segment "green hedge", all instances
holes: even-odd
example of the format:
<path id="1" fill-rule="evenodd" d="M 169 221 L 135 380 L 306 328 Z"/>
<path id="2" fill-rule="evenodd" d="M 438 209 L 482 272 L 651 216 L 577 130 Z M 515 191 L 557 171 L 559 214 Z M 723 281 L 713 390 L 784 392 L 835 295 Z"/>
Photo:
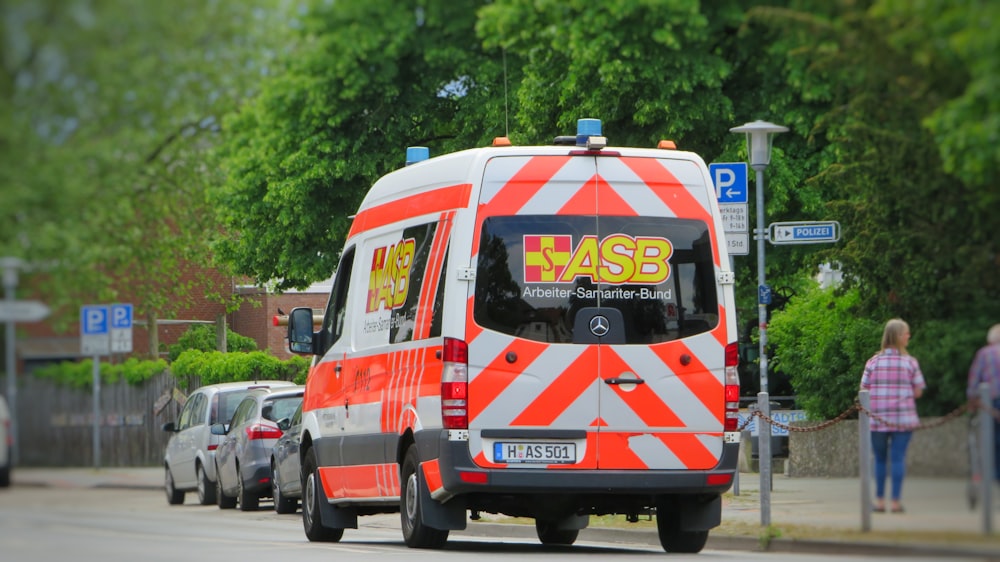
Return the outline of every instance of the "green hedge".
<path id="1" fill-rule="evenodd" d="M 310 364 L 308 359 L 297 356 L 285 361 L 265 352 L 256 351 L 247 353 L 223 353 L 215 351 L 186 350 L 171 365 L 171 370 L 181 388 L 188 389 L 192 380 L 197 380 L 202 385 L 245 380 L 286 380 L 304 384 Z"/>
<path id="2" fill-rule="evenodd" d="M 124 381 L 134 385 L 140 384 L 168 370 L 168 363 L 164 360 L 143 360 L 135 358 L 130 358 L 120 364 L 100 363 L 100 374 L 102 383 L 113 384 Z M 93 381 L 93 359 L 86 359 L 78 362 L 67 361 L 38 368 L 33 372 L 36 377 L 52 380 L 60 384 L 77 388 L 91 388 Z"/>

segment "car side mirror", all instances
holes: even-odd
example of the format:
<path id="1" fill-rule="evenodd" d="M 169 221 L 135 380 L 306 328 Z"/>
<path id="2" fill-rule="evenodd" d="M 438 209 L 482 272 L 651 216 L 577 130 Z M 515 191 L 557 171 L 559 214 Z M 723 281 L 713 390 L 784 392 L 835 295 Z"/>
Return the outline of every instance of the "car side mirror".
<path id="1" fill-rule="evenodd" d="M 290 418 L 282 418 L 276 422 L 279 429 L 284 432 L 288 430 L 291 426 L 291 422 Z"/>
<path id="2" fill-rule="evenodd" d="M 176 432 L 177 430 L 174 422 L 167 422 L 162 425 L 162 430 L 166 432 Z"/>
<path id="3" fill-rule="evenodd" d="M 289 351 L 295 353 L 314 353 L 315 348 L 314 343 L 316 335 L 313 331 L 313 312 L 311 308 L 300 307 L 293 309 L 289 315 L 288 320 L 287 336 Z"/>
<path id="4" fill-rule="evenodd" d="M 227 435 L 227 429 L 226 425 L 219 423 L 210 425 L 210 430 L 211 434 L 216 435 Z"/>

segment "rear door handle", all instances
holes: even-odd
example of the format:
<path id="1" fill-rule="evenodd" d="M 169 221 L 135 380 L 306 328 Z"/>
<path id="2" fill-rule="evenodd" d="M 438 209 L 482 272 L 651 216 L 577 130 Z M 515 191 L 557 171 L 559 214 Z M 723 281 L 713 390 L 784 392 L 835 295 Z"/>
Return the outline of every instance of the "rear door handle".
<path id="1" fill-rule="evenodd" d="M 626 378 L 614 377 L 612 378 L 604 379 L 604 383 L 611 385 L 634 384 L 643 384 L 645 383 L 644 379 L 638 378 Z"/>

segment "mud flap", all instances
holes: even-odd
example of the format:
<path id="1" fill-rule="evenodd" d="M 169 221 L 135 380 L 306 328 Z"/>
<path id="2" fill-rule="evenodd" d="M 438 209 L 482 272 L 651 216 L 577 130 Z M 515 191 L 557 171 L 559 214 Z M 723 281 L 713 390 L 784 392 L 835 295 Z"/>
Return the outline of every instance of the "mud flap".
<path id="1" fill-rule="evenodd" d="M 358 518 L 356 510 L 350 507 L 338 507 L 330 504 L 323 495 L 319 500 L 321 520 L 323 527 L 338 529 L 358 529 Z"/>
<path id="2" fill-rule="evenodd" d="M 711 497 L 699 496 L 682 496 L 662 496 L 657 504 L 657 517 L 668 512 L 679 520 L 679 530 L 684 532 L 699 531 L 708 531 L 720 525 L 722 508 L 721 496 L 717 495 Z"/>
<path id="3" fill-rule="evenodd" d="M 418 485 L 420 518 L 424 525 L 439 530 L 464 530 L 467 525 L 466 509 L 464 501 L 461 497 L 454 497 L 444 503 L 439 502 L 431 498 L 429 489 L 421 471 L 418 470 L 417 479 Z"/>

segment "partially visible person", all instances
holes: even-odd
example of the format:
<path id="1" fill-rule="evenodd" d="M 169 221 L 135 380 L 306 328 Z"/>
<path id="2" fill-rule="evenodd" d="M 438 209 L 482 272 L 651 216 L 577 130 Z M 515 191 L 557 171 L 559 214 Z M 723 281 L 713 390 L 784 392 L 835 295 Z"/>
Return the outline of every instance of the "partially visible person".
<path id="1" fill-rule="evenodd" d="M 987 344 L 978 350 L 969 370 L 967 392 L 970 409 L 976 410 L 981 406 L 979 392 L 980 383 L 988 383 L 990 390 L 990 397 L 992 401 L 992 410 L 994 421 L 994 457 L 995 479 L 1000 483 L 1000 324 L 994 324 L 987 332 Z"/>
<path id="2" fill-rule="evenodd" d="M 884 328 L 880 352 L 867 361 L 861 381 L 861 389 L 870 391 L 871 439 L 875 461 L 876 500 L 873 507 L 874 512 L 885 512 L 885 488 L 887 473 L 887 461 L 891 471 L 891 512 L 902 513 L 904 509 L 901 500 L 902 487 L 905 474 L 905 463 L 906 453 L 914 428 L 919 425 L 915 400 L 921 396 L 926 385 L 917 359 L 908 354 L 907 347 L 910 337 L 910 329 L 906 322 L 898 318 L 889 320 Z"/>

